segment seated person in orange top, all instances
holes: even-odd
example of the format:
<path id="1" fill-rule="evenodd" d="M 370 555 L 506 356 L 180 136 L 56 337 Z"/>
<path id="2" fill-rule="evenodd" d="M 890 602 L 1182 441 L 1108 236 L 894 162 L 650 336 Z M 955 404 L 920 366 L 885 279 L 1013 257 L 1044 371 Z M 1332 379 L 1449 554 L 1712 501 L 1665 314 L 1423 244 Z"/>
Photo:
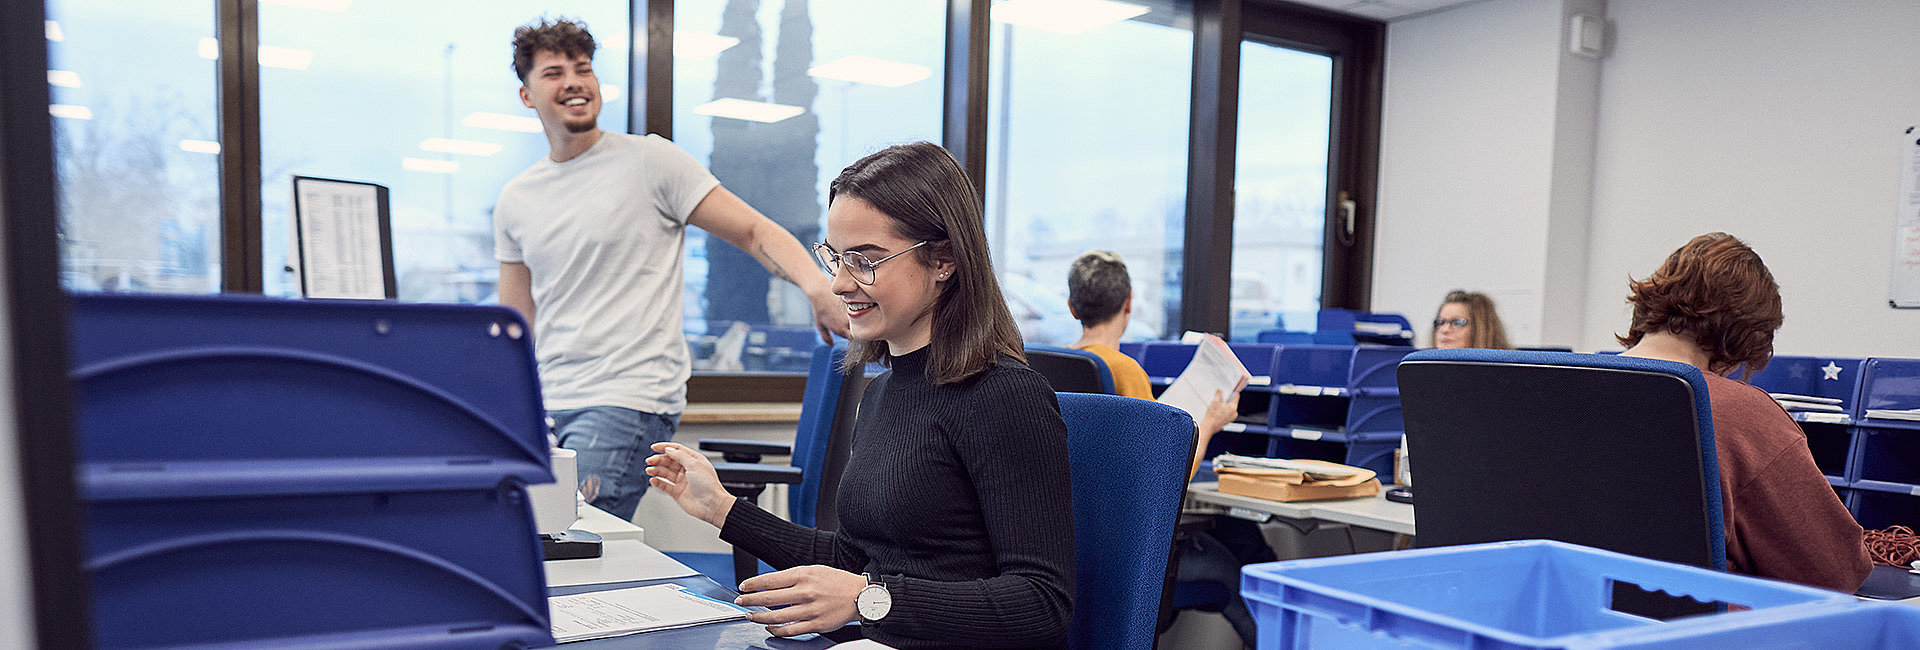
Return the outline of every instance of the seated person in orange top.
<path id="1" fill-rule="evenodd" d="M 1670 255 L 1651 277 L 1630 284 L 1633 318 L 1628 334 L 1616 338 L 1630 348 L 1623 355 L 1682 362 L 1700 368 L 1708 388 L 1723 501 L 1728 570 L 1852 593 L 1872 569 L 1859 527 L 1814 464 L 1803 430 L 1763 390 L 1726 377 L 1744 366 L 1748 374 L 1765 366 L 1771 358 L 1773 334 L 1783 321 L 1779 288 L 1761 258 L 1738 238 L 1717 231 L 1696 237 Z"/>
<path id="2" fill-rule="evenodd" d="M 1433 347 L 1441 349 L 1472 348 L 1499 349 L 1512 349 L 1492 301 L 1488 296 L 1479 293 L 1456 290 L 1447 294 L 1433 322 Z"/>

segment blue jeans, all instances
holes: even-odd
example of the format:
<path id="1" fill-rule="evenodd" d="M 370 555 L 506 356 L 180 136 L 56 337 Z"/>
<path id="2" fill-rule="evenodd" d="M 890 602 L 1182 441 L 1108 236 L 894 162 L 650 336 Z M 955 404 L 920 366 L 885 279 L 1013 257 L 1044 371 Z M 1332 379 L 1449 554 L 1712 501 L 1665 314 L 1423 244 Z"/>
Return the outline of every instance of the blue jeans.
<path id="1" fill-rule="evenodd" d="M 632 520 L 639 502 L 649 485 L 644 469 L 652 444 L 671 440 L 677 428 L 678 415 L 661 415 L 612 406 L 598 406 L 548 412 L 561 447 L 576 451 L 580 488 L 591 504 L 624 520 Z"/>

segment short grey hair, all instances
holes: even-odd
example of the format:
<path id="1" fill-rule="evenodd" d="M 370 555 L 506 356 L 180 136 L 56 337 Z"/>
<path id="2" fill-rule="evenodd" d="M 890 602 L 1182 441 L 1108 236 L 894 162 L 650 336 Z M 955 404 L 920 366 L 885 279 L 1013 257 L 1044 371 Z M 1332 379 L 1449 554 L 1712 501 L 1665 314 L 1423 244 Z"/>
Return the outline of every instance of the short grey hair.
<path id="1" fill-rule="evenodd" d="M 1119 254 L 1105 250 L 1093 250 L 1076 257 L 1070 268 L 1068 281 L 1069 305 L 1077 319 L 1085 326 L 1091 327 L 1107 321 L 1120 313 L 1132 293 L 1130 277 L 1126 265 Z"/>

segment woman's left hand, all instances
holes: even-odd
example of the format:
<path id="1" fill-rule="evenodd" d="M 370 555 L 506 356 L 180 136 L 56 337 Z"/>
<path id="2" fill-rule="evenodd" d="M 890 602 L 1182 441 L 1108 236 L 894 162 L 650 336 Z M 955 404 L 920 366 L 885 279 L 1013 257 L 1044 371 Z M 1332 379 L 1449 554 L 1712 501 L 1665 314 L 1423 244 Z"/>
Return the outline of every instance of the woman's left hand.
<path id="1" fill-rule="evenodd" d="M 743 606 L 785 607 L 781 609 L 750 613 L 750 620 L 766 625 L 768 633 L 783 637 L 831 631 L 857 619 L 856 598 L 867 582 L 863 576 L 825 566 L 809 565 L 755 576 L 741 583 L 739 587 L 742 594 L 734 603 Z"/>

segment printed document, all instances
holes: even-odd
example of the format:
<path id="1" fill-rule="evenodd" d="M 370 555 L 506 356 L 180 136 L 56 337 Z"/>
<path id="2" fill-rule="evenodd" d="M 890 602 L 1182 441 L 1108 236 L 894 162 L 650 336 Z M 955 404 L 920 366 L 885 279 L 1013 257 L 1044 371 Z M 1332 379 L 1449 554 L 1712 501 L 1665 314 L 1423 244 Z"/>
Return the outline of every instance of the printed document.
<path id="1" fill-rule="evenodd" d="M 1182 409 L 1199 421 L 1214 401 L 1216 390 L 1222 399 L 1245 387 L 1252 377 L 1224 341 L 1214 335 L 1189 332 L 1183 337 L 1183 342 L 1197 343 L 1197 349 L 1191 362 L 1161 395 L 1157 401 Z"/>
<path id="2" fill-rule="evenodd" d="M 603 638 L 746 618 L 748 610 L 733 604 L 704 596 L 678 584 L 661 584 L 649 586 L 549 597 L 552 632 L 557 643 Z"/>

